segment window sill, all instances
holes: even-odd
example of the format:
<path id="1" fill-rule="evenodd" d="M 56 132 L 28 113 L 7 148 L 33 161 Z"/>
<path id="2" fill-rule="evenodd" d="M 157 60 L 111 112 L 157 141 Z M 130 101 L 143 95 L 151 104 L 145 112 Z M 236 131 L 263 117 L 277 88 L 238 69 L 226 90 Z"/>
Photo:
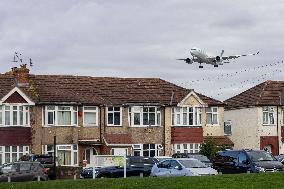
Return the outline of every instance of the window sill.
<path id="1" fill-rule="evenodd" d="M 73 125 L 44 125 L 41 127 L 49 127 L 47 128 L 54 127 L 79 127 L 81 126 Z"/>
<path id="2" fill-rule="evenodd" d="M 0 127 L 30 127 L 32 126 L 26 125 L 0 125 Z"/>
<path id="3" fill-rule="evenodd" d="M 86 128 L 91 127 L 98 127 L 98 125 L 83 125 L 83 127 L 88 127 Z"/>
<path id="4" fill-rule="evenodd" d="M 173 125 L 170 127 L 202 127 L 202 125 Z"/>
<path id="5" fill-rule="evenodd" d="M 208 127 L 211 126 L 212 127 L 216 127 L 217 125 L 217 127 L 221 125 L 219 124 L 207 124 L 204 126 Z"/>
<path id="6" fill-rule="evenodd" d="M 150 125 L 146 125 L 144 126 L 128 126 L 131 128 L 153 128 L 151 127 L 157 128 L 155 127 L 159 128 L 157 127 L 163 127 L 159 125 L 155 126 L 155 125 L 148 126 Z"/>
<path id="7" fill-rule="evenodd" d="M 273 126 L 273 127 L 277 125 L 275 124 L 263 124 L 261 125 L 266 127 L 266 126 L 270 127 L 268 126 Z"/>

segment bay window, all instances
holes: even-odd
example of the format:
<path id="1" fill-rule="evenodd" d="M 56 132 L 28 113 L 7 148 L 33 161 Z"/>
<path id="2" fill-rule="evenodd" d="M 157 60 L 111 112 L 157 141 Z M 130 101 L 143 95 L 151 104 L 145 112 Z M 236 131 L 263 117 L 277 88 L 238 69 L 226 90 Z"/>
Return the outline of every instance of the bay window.
<path id="1" fill-rule="evenodd" d="M 16 104 L 13 105 L 11 104 L 0 105 L 0 125 L 3 126 L 28 126 L 30 125 L 29 114 L 29 106 L 22 105 Z"/>
<path id="2" fill-rule="evenodd" d="M 206 124 L 214 125 L 218 125 L 218 107 L 210 107 L 206 108 Z"/>
<path id="3" fill-rule="evenodd" d="M 199 107 L 173 107 L 172 110 L 172 125 L 175 126 L 201 126 L 201 119 L 202 109 Z"/>
<path id="4" fill-rule="evenodd" d="M 199 143 L 185 143 L 183 144 L 172 144 L 173 152 L 174 153 L 197 153 L 201 150 L 200 149 L 201 144 Z"/>
<path id="5" fill-rule="evenodd" d="M 83 109 L 84 112 L 83 117 L 84 126 L 97 126 L 98 124 L 98 120 L 97 122 L 98 118 L 98 108 L 93 106 L 85 106 Z"/>
<path id="6" fill-rule="evenodd" d="M 160 126 L 161 124 L 161 116 L 160 107 L 150 106 L 132 106 L 134 107 L 129 107 L 129 122 L 131 126 Z"/>
<path id="7" fill-rule="evenodd" d="M 110 126 L 120 126 L 122 125 L 121 120 L 122 120 L 121 117 L 122 113 L 121 111 L 121 107 L 107 107 L 107 125 Z"/>
<path id="8" fill-rule="evenodd" d="M 11 163 L 17 161 L 18 161 L 18 159 L 24 155 L 29 154 L 29 146 L 0 146 L 0 165 L 6 163 Z"/>
<path id="9" fill-rule="evenodd" d="M 44 116 L 44 124 L 50 126 L 50 125 L 65 126 L 76 126 L 77 124 L 77 106 L 45 106 L 44 111 L 43 118 Z"/>
<path id="10" fill-rule="evenodd" d="M 269 106 L 265 106 L 262 108 L 263 114 L 263 125 L 272 125 L 276 124 L 274 122 L 274 108 Z"/>
<path id="11" fill-rule="evenodd" d="M 78 165 L 78 146 L 75 144 L 68 144 L 64 145 L 56 145 L 56 147 L 57 161 L 58 165 Z M 43 154 L 49 154 L 54 155 L 54 146 L 52 145 L 43 145 L 42 148 Z"/>

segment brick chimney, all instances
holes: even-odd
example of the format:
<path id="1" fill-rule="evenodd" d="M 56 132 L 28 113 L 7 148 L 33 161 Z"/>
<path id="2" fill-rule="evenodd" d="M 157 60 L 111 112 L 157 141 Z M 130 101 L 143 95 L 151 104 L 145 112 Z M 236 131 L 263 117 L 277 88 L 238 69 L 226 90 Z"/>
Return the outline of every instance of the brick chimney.
<path id="1" fill-rule="evenodd" d="M 22 64 L 21 66 L 20 64 L 20 68 L 14 67 L 11 69 L 11 71 L 4 73 L 7 75 L 9 75 L 14 76 L 16 80 L 16 84 L 19 86 L 24 86 L 29 85 L 29 69 L 28 69 L 26 64 Z"/>

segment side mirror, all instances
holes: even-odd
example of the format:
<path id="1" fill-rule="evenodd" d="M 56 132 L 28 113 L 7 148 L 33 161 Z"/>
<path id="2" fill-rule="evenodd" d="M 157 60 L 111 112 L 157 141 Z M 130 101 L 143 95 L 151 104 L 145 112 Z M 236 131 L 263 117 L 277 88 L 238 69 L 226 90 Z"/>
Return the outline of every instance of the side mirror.
<path id="1" fill-rule="evenodd" d="M 177 166 L 176 165 L 175 169 L 180 170 L 182 170 L 183 169 L 181 165 Z"/>

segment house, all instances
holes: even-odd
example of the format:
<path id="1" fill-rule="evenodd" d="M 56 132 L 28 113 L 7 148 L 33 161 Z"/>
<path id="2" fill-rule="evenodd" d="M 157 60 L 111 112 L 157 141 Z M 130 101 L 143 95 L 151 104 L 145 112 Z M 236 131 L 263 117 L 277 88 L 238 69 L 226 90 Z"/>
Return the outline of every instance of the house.
<path id="1" fill-rule="evenodd" d="M 227 105 L 225 111 L 225 130 L 229 137 L 234 143 L 234 147 L 237 149 L 243 148 L 254 149 L 266 149 L 271 151 L 275 155 L 283 152 L 283 132 L 283 114 L 284 86 L 284 81 L 266 81 L 247 90 L 225 101 Z"/>
<path id="2" fill-rule="evenodd" d="M 0 75 L 0 95 L 1 103 L 0 124 L 0 163 L 9 162 L 17 159 L 22 155 L 27 153 L 42 154 L 52 153 L 56 150 L 58 165 L 78 165 L 85 159 L 88 163 L 92 162 L 93 155 L 100 154 L 109 154 L 118 155 L 125 154 L 139 156 L 149 156 L 170 155 L 176 152 L 198 152 L 205 136 L 216 137 L 216 140 L 232 144 L 231 140 L 224 140 L 224 103 L 198 93 L 193 90 L 183 88 L 161 79 L 155 78 L 124 78 L 57 75 L 31 75 L 25 64 L 18 68 L 14 68 L 5 74 Z M 56 149 L 54 149 L 54 142 L 56 142 Z"/>

